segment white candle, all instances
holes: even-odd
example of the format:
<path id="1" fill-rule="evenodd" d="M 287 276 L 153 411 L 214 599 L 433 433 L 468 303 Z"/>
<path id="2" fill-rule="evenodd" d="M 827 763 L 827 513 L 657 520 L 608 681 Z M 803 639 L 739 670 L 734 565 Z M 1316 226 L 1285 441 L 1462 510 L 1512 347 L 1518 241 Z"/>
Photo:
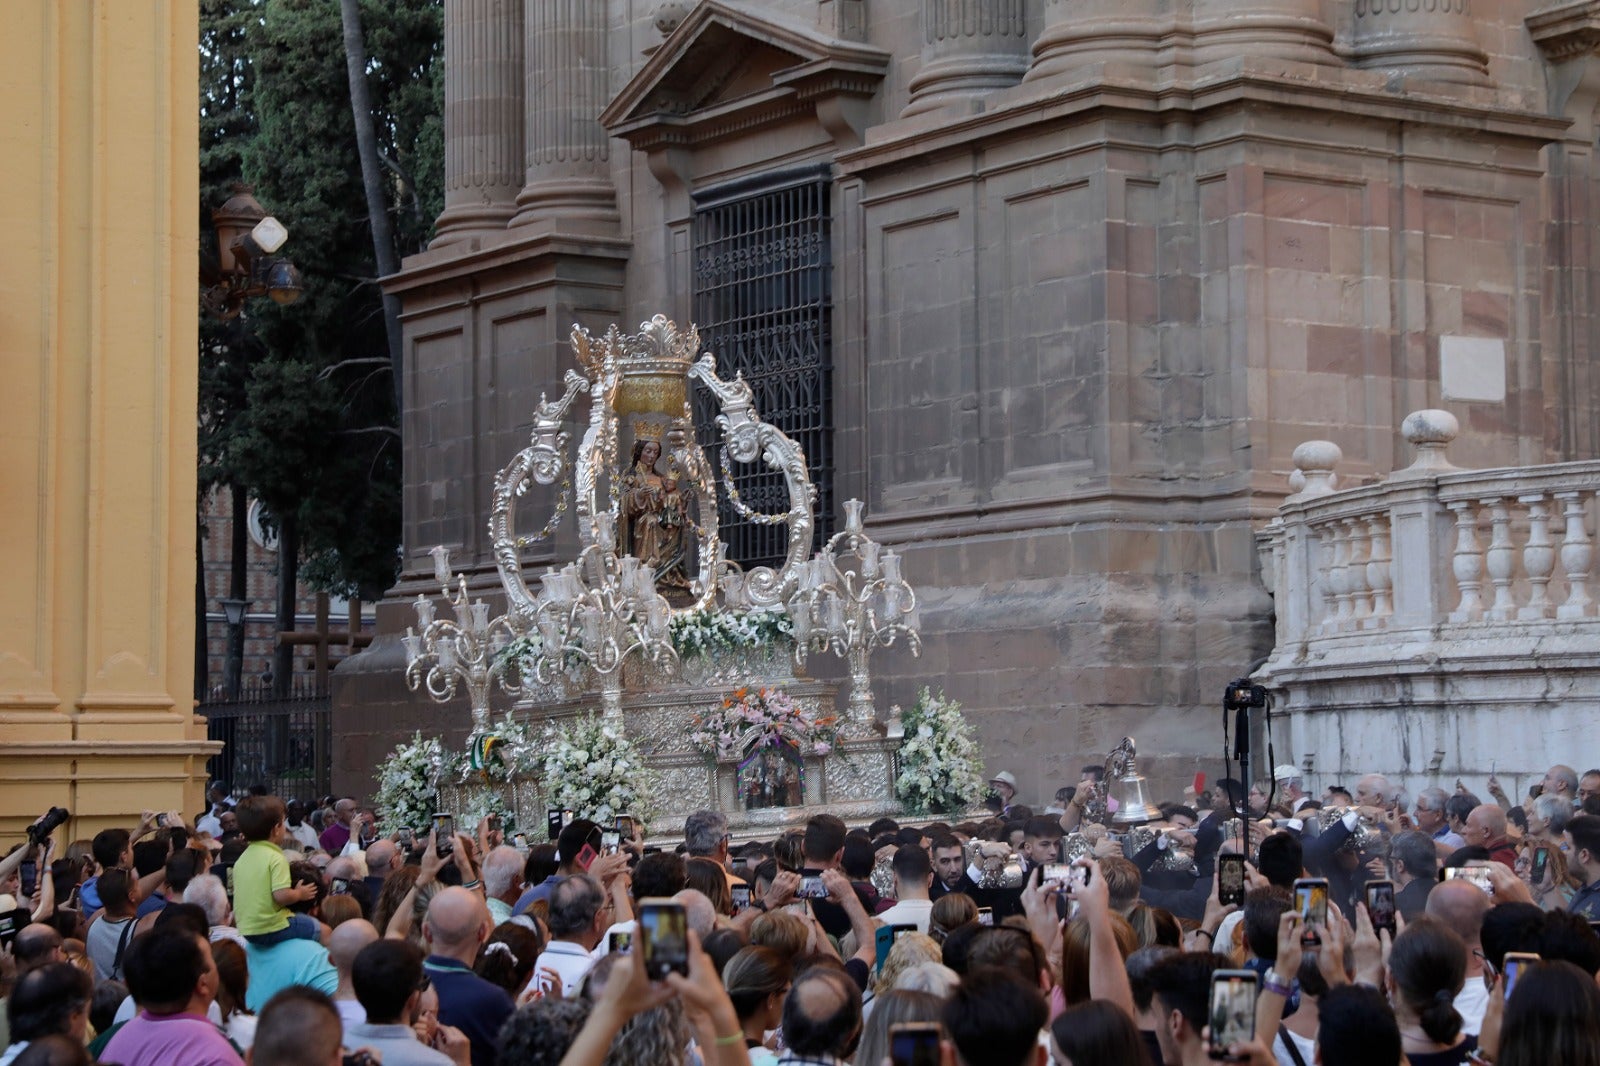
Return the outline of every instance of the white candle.
<path id="1" fill-rule="evenodd" d="M 433 557 L 436 579 L 443 585 L 449 585 L 451 578 L 449 555 L 449 549 L 442 544 L 434 547 L 430 553 Z"/>

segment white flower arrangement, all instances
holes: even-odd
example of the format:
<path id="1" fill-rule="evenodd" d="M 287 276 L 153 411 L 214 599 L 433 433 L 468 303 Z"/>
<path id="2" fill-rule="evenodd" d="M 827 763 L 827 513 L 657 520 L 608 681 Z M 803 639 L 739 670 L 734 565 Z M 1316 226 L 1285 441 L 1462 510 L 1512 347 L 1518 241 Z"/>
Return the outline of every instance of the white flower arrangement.
<path id="1" fill-rule="evenodd" d="M 577 816 L 607 825 L 619 814 L 631 814 L 648 822 L 658 790 L 657 775 L 645 766 L 643 758 L 619 728 L 593 715 L 547 729 L 542 738 L 542 791 L 546 806 L 552 809 L 572 809 Z"/>
<path id="2" fill-rule="evenodd" d="M 708 609 L 687 612 L 672 617 L 669 627 L 673 647 L 681 659 L 690 659 L 708 655 L 714 652 L 763 647 L 793 639 L 792 621 L 782 608 L 756 608 L 745 610 Z"/>
<path id="3" fill-rule="evenodd" d="M 423 738 L 418 731 L 409 743 L 398 744 L 381 769 L 374 797 L 374 804 L 384 825 L 397 828 L 408 827 L 425 831 L 437 807 L 439 778 L 446 771 L 448 759 L 438 738 Z"/>
<path id="4" fill-rule="evenodd" d="M 903 715 L 904 737 L 899 751 L 900 767 L 895 786 L 896 797 L 913 813 L 953 813 L 976 804 L 984 789 L 979 752 L 959 703 L 946 698 L 942 690 L 935 696 L 925 687 L 911 710 Z"/>

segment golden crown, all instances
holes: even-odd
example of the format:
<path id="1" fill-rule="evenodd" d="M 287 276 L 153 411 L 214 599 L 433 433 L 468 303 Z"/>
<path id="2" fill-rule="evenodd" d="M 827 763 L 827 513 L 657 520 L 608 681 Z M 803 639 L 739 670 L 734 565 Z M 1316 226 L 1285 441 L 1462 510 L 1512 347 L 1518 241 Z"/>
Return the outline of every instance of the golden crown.
<path id="1" fill-rule="evenodd" d="M 612 408 L 618 415 L 659 413 L 674 417 L 681 413 L 687 401 L 687 374 L 698 353 L 699 337 L 695 326 L 681 332 L 676 324 L 660 314 L 641 324 L 637 334 L 621 334 L 614 325 L 598 340 L 581 327 L 574 326 L 571 343 L 581 365 L 592 380 L 597 380 L 609 367 L 616 370 L 618 379 L 616 391 L 612 399 Z"/>
<path id="2" fill-rule="evenodd" d="M 664 442 L 670 424 L 663 419 L 640 417 L 634 417 L 630 424 L 634 441 L 653 441 L 659 444 Z"/>

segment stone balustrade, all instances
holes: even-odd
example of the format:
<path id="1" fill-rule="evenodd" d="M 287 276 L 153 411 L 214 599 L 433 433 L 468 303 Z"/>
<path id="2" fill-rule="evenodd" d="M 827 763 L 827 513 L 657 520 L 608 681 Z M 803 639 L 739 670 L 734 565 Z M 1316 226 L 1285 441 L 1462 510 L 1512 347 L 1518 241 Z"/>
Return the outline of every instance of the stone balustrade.
<path id="1" fill-rule="evenodd" d="M 1303 661 L 1316 641 L 1352 638 L 1390 642 L 1390 630 L 1424 630 L 1440 638 L 1478 634 L 1490 628 L 1548 622 L 1600 621 L 1593 592 L 1593 545 L 1589 527 L 1600 478 L 1600 460 L 1472 472 L 1449 466 L 1443 452 L 1455 434 L 1455 419 L 1444 411 L 1412 414 L 1402 431 L 1420 453 L 1417 462 L 1380 483 L 1338 490 L 1339 449 L 1330 442 L 1308 442 L 1295 451 L 1298 491 L 1286 499 L 1279 516 L 1258 533 L 1263 576 L 1277 603 L 1278 627 L 1273 664 Z"/>
<path id="2" fill-rule="evenodd" d="M 1448 411 L 1421 411 L 1408 416 L 1401 431 L 1418 452 L 1414 464 L 1377 483 L 1341 488 L 1338 483 L 1339 447 L 1327 441 L 1308 442 L 1296 450 L 1292 494 L 1257 536 L 1262 575 L 1276 606 L 1276 645 L 1257 677 L 1276 693 L 1278 719 L 1286 719 L 1296 763 L 1311 765 L 1314 779 L 1330 781 L 1379 770 L 1417 787 L 1483 777 L 1495 763 L 1509 789 L 1521 780 L 1535 781 L 1552 762 L 1600 762 L 1600 739 L 1589 743 L 1585 724 L 1600 707 L 1600 612 L 1596 605 L 1593 538 L 1600 460 L 1486 470 L 1457 469 L 1445 454 L 1459 427 Z"/>

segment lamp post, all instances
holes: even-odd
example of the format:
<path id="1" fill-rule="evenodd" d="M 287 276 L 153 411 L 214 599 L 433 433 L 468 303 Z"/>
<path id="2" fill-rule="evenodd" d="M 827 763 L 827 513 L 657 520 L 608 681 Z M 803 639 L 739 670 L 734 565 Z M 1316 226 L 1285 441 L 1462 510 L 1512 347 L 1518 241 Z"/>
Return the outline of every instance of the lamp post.
<path id="1" fill-rule="evenodd" d="M 288 229 L 268 214 L 252 194 L 249 185 L 235 183 L 232 197 L 212 214 L 217 236 L 217 257 L 215 271 L 201 267 L 202 305 L 219 319 L 228 320 L 241 315 L 246 300 L 266 295 L 281 306 L 294 303 L 301 294 L 300 273 L 288 258 L 274 255 L 288 240 Z"/>
<path id="2" fill-rule="evenodd" d="M 228 626 L 228 636 L 224 670 L 224 687 L 229 699 L 238 700 L 241 694 L 244 647 L 244 623 L 249 601 L 228 596 L 219 600 Z"/>

